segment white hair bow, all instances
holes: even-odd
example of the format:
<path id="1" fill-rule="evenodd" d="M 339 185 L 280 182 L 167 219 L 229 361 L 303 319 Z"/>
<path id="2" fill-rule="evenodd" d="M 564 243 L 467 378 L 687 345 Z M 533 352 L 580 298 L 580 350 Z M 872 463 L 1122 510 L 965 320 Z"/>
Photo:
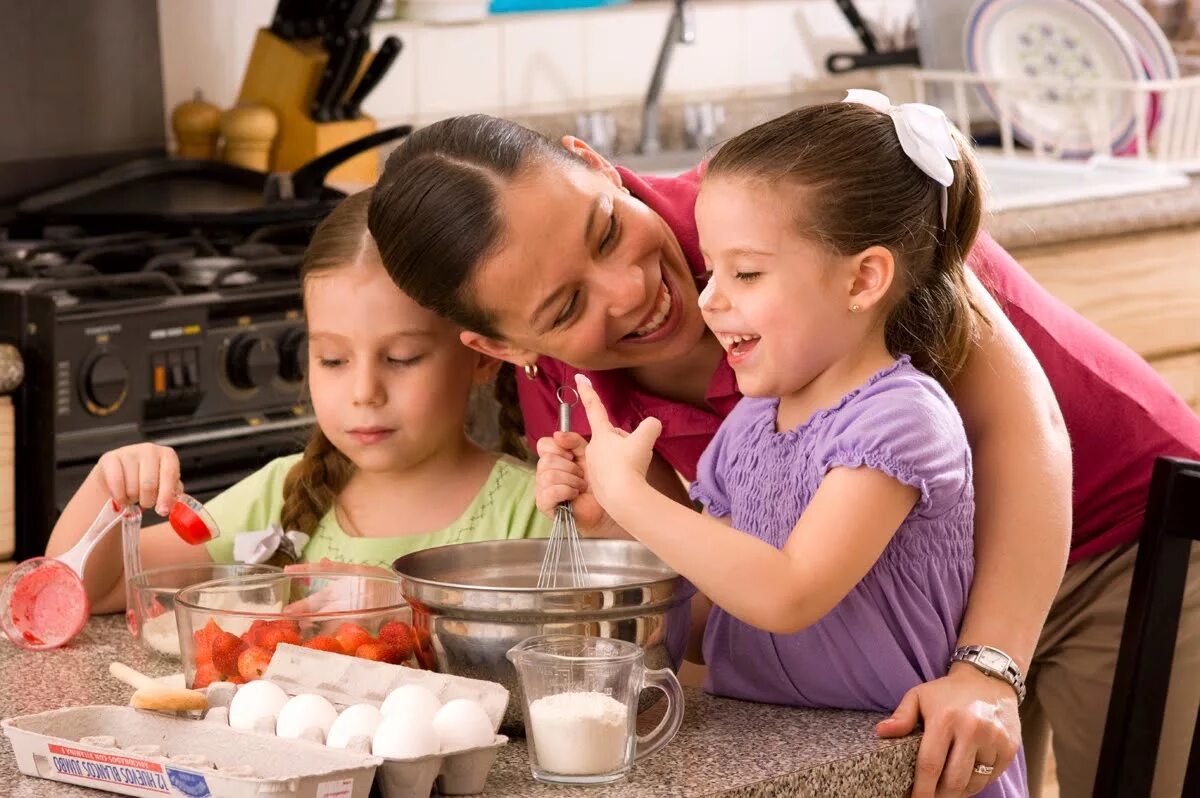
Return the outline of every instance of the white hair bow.
<path id="1" fill-rule="evenodd" d="M 236 561 L 249 564 L 258 564 L 267 562 L 278 550 L 282 549 L 291 561 L 297 561 L 310 539 L 307 534 L 296 531 L 285 531 L 278 525 L 272 523 L 264 530 L 239 533 L 234 537 L 233 554 Z"/>
<path id="2" fill-rule="evenodd" d="M 953 183 L 954 173 L 951 162 L 959 159 L 959 149 L 952 135 L 950 122 L 942 110 L 930 105 L 919 103 L 906 103 L 899 106 L 893 105 L 887 96 L 877 91 L 860 89 L 849 90 L 844 101 L 864 104 L 889 115 L 892 119 L 903 151 L 922 171 L 942 186 L 941 205 L 941 216 L 943 227 L 946 222 L 948 198 L 946 189 Z"/>

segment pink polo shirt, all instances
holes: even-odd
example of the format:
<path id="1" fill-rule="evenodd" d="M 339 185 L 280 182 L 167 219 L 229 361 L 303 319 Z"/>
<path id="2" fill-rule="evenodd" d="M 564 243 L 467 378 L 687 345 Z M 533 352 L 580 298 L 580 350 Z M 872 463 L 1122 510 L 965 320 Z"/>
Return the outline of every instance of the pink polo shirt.
<path id="1" fill-rule="evenodd" d="M 1158 454 L 1200 459 L 1200 420 L 1138 355 L 1042 289 L 990 236 L 981 233 L 969 262 L 1032 350 L 1046 373 L 1065 417 L 1074 453 L 1072 563 L 1138 538 L 1153 462 Z M 614 424 L 630 429 L 647 416 L 658 417 L 664 426 L 655 450 L 689 481 L 694 480 L 698 458 L 740 397 L 732 370 L 723 358 L 712 376 L 706 395 L 708 411 L 646 393 L 623 371 L 586 372 L 606 404 Z M 703 273 L 693 208 L 701 181 L 698 169 L 676 177 L 641 177 L 619 168 L 625 186 L 664 219 L 676 235 L 694 274 Z M 556 387 L 573 383 L 573 375 L 582 371 L 545 357 L 537 361 L 542 375 L 534 382 L 518 376 L 521 404 L 531 442 L 557 429 Z M 575 430 L 589 435 L 586 419 L 577 411 L 572 418 Z"/>

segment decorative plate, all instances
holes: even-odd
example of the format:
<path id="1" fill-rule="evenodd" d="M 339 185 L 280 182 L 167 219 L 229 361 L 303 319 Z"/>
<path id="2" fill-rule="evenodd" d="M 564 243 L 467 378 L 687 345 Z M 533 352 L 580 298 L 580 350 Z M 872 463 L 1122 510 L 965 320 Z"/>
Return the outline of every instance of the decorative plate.
<path id="1" fill-rule="evenodd" d="M 965 33 L 965 59 L 969 70 L 992 76 L 1058 79 L 1099 79 L 1131 82 L 1145 79 L 1146 71 L 1135 43 L 1094 0 L 982 0 L 969 13 Z M 1095 154 L 1097 141 L 1108 141 L 1113 153 L 1126 152 L 1136 139 L 1135 93 L 1126 91 L 1107 91 L 1107 107 L 1102 112 L 1100 92 L 1091 88 L 1057 85 L 1006 90 L 1003 99 L 995 86 L 981 84 L 980 95 L 999 120 L 1001 100 L 1005 100 L 1016 138 L 1029 146 L 1041 146 L 1063 157 L 1085 158 Z"/>

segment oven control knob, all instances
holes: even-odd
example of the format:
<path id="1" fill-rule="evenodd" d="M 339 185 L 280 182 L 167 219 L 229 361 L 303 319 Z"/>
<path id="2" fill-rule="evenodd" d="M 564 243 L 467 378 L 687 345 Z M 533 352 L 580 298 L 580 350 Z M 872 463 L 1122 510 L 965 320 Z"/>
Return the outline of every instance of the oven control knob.
<path id="1" fill-rule="evenodd" d="M 85 405 L 88 411 L 94 415 L 102 416 L 110 414 L 119 408 L 127 396 L 129 384 L 129 372 L 124 362 L 114 354 L 101 352 L 90 359 L 84 367 L 82 383 Z"/>
<path id="2" fill-rule="evenodd" d="M 243 334 L 236 337 L 229 346 L 226 358 L 226 372 L 230 383 L 237 388 L 245 390 L 253 389 L 269 384 L 279 370 L 279 354 L 275 341 L 264 336 L 253 334 Z"/>
<path id="3" fill-rule="evenodd" d="M 280 375 L 282 379 L 290 383 L 300 382 L 304 378 L 307 367 L 307 335 L 304 327 L 298 326 L 289 329 L 282 334 L 279 339 L 280 363 Z"/>

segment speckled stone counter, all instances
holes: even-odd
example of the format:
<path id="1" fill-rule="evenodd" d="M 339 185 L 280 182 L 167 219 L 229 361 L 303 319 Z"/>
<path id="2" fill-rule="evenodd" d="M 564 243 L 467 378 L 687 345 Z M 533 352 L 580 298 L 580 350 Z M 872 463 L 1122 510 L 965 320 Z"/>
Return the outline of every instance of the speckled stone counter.
<path id="1" fill-rule="evenodd" d="M 1185 188 L 1121 197 L 1083 201 L 1037 208 L 1016 209 L 987 216 L 983 226 L 1006 249 L 1013 250 L 1136 233 L 1189 225 L 1200 224 L 1200 179 L 1193 178 L 1191 184 Z"/>
<path id="2" fill-rule="evenodd" d="M 866 713 L 800 710 L 714 698 L 688 688 L 685 722 L 673 744 L 637 766 L 629 779 L 604 788 L 562 788 L 537 784 L 530 778 L 524 743 L 517 739 L 504 748 L 491 774 L 485 796 L 497 798 L 516 796 L 612 796 L 619 798 L 703 796 L 904 796 L 910 790 L 918 740 L 915 736 L 899 740 L 879 740 L 872 729 L 879 716 Z M 125 631 L 121 616 L 94 618 L 72 645 L 52 652 L 26 652 L 0 638 L 0 718 L 74 705 L 127 703 L 131 690 L 107 676 L 108 663 L 115 658 L 155 677 L 177 672 L 179 664 L 142 650 Z M 93 797 L 99 792 L 18 774 L 8 738 L 0 735 L 0 793 L 10 798 Z"/>

